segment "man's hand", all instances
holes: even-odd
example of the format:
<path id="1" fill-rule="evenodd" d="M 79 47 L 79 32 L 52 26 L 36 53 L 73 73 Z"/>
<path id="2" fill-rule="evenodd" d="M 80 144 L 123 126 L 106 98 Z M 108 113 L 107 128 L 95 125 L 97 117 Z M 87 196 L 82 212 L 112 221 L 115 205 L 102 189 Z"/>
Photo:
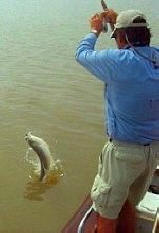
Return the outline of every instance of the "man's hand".
<path id="1" fill-rule="evenodd" d="M 118 15 L 115 11 L 111 9 L 108 9 L 106 10 L 102 13 L 101 14 L 104 19 L 104 21 L 110 24 L 112 32 L 114 29 L 114 24 L 116 23 L 116 19 Z"/>
<path id="2" fill-rule="evenodd" d="M 107 23 L 114 24 L 116 23 L 116 19 L 118 15 L 114 10 L 110 9 L 106 10 L 105 11 L 101 13 L 101 17 L 104 18 L 104 19 Z"/>
<path id="3" fill-rule="evenodd" d="M 90 25 L 92 33 L 93 32 L 98 36 L 101 32 L 103 29 L 103 16 L 102 18 L 101 14 L 97 14 L 99 13 L 95 14 L 90 20 Z"/>

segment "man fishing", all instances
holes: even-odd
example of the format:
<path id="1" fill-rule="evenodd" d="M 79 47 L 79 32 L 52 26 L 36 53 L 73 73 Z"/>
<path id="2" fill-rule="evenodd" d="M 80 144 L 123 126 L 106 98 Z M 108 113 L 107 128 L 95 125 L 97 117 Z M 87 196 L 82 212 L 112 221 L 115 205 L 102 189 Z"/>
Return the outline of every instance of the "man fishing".
<path id="1" fill-rule="evenodd" d="M 94 232 L 101 233 L 135 233 L 135 207 L 143 198 L 149 187 L 153 173 L 157 165 L 157 152 L 159 148 L 159 49 L 150 46 L 151 33 L 145 15 L 141 12 L 137 10 L 127 10 L 118 14 L 112 10 L 108 9 L 100 14 L 95 14 L 90 20 L 91 31 L 80 43 L 76 52 L 76 60 L 104 84 L 104 101 L 106 120 L 108 141 L 104 147 L 99 158 L 98 171 L 91 192 L 91 197 L 93 201 L 93 209 L 98 213 L 97 228 Z M 95 44 L 103 29 L 103 20 L 107 23 L 115 26 L 111 37 L 115 39 L 117 49 L 113 49 L 95 50 Z"/>

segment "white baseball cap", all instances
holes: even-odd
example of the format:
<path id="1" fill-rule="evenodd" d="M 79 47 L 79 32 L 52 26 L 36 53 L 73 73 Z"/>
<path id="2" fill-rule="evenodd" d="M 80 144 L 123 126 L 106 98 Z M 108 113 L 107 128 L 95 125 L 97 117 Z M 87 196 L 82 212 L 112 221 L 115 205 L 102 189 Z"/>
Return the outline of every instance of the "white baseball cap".
<path id="1" fill-rule="evenodd" d="M 114 24 L 114 29 L 111 35 L 111 38 L 114 38 L 115 33 L 116 29 L 124 28 L 135 27 L 147 27 L 148 25 L 148 23 L 146 22 L 146 17 L 143 13 L 138 10 L 128 10 L 120 12 L 118 16 L 117 17 L 115 26 Z M 138 18 L 139 16 L 140 18 L 145 20 L 145 21 L 145 22 L 138 22 L 140 23 L 133 22 L 134 20 Z"/>

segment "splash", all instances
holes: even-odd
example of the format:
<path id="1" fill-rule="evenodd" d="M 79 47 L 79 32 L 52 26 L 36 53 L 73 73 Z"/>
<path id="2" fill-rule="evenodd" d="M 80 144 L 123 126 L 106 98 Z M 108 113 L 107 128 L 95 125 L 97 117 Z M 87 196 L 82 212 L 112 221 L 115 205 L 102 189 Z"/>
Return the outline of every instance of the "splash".
<path id="1" fill-rule="evenodd" d="M 30 148 L 29 147 L 24 158 L 24 159 L 28 166 L 29 170 L 29 181 L 26 185 L 26 188 L 24 194 L 24 198 L 26 198 L 30 200 L 42 201 L 43 199 L 42 194 L 45 193 L 46 190 L 59 183 L 61 178 L 64 174 L 63 173 L 63 169 L 61 161 L 59 159 L 57 160 L 53 160 L 52 158 L 49 171 L 47 171 L 42 181 L 39 180 L 41 167 L 39 158 L 36 156 L 34 151 Z"/>
<path id="2" fill-rule="evenodd" d="M 52 185 L 53 185 L 57 184 L 60 180 L 60 179 L 63 175 L 63 168 L 60 160 L 55 160 L 57 161 L 51 161 L 50 169 L 49 170 L 44 177 L 42 182 L 49 186 Z"/>

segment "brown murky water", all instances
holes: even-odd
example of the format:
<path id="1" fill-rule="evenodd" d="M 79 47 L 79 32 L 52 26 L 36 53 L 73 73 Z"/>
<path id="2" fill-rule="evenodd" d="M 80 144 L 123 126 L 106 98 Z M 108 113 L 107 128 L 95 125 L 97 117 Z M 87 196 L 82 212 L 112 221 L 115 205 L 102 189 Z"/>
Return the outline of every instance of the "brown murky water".
<path id="1" fill-rule="evenodd" d="M 103 122 L 103 104 L 102 83 L 94 79 L 74 61 L 74 54 L 78 41 L 89 31 L 88 20 L 93 13 L 100 10 L 99 1 L 83 0 L 44 0 L 1 0 L 0 5 L 0 105 L 1 110 L 0 118 L 1 122 L 0 155 L 0 233 L 59 233 L 61 228 L 71 216 L 90 189 L 96 171 L 98 155 L 105 141 Z M 51 185 L 47 185 L 29 181 L 30 171 L 25 159 L 27 148 L 23 135 L 29 130 L 46 140 L 54 157 L 62 162 L 64 177 L 58 174 L 52 176 Z M 109 1 L 108 4 L 118 9 L 134 8 L 143 9 L 150 19 L 153 30 L 153 44 L 159 44 L 158 35 L 158 17 L 159 2 L 150 0 L 130 1 L 123 0 L 119 3 Z M 114 42 L 110 40 L 108 36 L 102 35 L 98 47 L 114 46 Z"/>

